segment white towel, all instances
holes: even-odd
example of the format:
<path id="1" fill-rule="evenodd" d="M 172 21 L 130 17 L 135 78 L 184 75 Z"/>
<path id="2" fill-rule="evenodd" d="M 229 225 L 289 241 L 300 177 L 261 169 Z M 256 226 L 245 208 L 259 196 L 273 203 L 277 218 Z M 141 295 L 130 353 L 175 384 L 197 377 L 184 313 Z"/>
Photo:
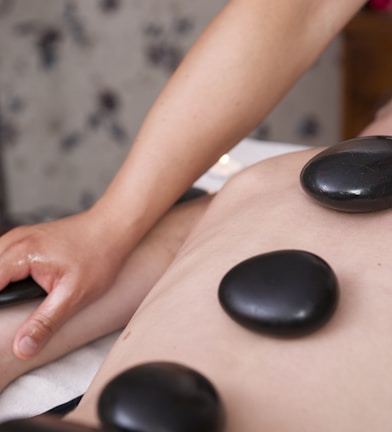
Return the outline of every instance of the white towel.
<path id="1" fill-rule="evenodd" d="M 45 366 L 30 372 L 19 378 L 8 386 L 0 396 L 0 421 L 16 418 L 27 417 L 43 413 L 52 408 L 83 394 L 120 333 L 116 332 L 98 340 Z"/>

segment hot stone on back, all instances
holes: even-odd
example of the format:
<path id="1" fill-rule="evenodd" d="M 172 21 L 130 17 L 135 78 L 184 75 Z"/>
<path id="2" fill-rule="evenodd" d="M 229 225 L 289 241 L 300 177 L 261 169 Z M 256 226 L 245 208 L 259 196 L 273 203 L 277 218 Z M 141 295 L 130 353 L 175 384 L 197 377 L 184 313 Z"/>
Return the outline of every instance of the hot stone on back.
<path id="1" fill-rule="evenodd" d="M 332 315 L 336 308 L 338 300 L 338 284 L 335 274 L 326 262 L 314 254 L 299 250 L 281 250 L 255 256 L 240 263 L 230 270 L 221 281 L 218 294 L 222 307 L 233 320 L 247 328 L 264 334 L 283 337 L 296 337 L 305 335 L 315 331 L 325 324 Z"/>
<path id="2" fill-rule="evenodd" d="M 223 408 L 218 395 L 211 383 L 202 375 L 194 370 L 179 364 L 167 362 L 154 362 L 139 365 L 125 371 L 108 383 L 102 392 L 98 404 L 98 413 L 103 424 L 113 430 L 134 432 L 138 431 L 149 432 L 223 432 L 224 416 Z"/>
<path id="3" fill-rule="evenodd" d="M 326 149 L 311 159 L 303 168 L 300 177 L 301 185 L 307 194 L 321 204 L 332 209 L 349 212 L 370 212 L 382 210 L 392 207 L 392 136 L 373 136 L 352 139 Z"/>

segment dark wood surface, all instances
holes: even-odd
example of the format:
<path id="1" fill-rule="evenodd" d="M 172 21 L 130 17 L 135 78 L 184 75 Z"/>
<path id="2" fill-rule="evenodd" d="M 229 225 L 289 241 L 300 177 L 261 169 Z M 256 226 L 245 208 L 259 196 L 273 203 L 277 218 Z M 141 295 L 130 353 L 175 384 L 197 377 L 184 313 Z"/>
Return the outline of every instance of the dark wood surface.
<path id="1" fill-rule="evenodd" d="M 392 13 L 373 12 L 368 10 L 360 13 L 349 23 L 344 32 L 344 84 L 343 121 L 343 138 L 347 139 L 355 136 L 373 119 L 375 111 L 392 97 Z"/>

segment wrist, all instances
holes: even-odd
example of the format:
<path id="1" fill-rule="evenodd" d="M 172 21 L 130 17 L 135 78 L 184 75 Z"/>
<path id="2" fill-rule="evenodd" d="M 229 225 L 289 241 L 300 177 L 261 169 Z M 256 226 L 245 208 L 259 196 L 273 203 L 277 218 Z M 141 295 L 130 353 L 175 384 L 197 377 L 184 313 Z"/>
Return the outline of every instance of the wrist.
<path id="1" fill-rule="evenodd" d="M 128 255 L 129 251 L 133 249 L 141 238 L 146 230 L 143 224 L 143 216 L 136 211 L 130 211 L 128 206 L 121 205 L 108 197 L 104 195 L 88 210 L 89 223 L 91 223 L 94 236 L 102 242 L 109 249 L 114 248 L 117 253 L 121 253 L 124 257 Z"/>

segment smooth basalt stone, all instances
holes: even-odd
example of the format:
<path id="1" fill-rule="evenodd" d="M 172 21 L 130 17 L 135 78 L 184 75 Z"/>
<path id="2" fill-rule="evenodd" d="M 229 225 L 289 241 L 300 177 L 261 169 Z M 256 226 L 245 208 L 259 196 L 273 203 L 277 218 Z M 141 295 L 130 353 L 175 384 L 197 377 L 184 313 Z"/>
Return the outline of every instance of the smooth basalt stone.
<path id="1" fill-rule="evenodd" d="M 153 362 L 144 364 L 131 368 L 112 380 L 102 391 L 98 404 L 98 413 L 103 424 L 118 431 L 167 432 L 223 432 L 224 417 L 223 408 L 218 395 L 211 383 L 203 376 L 194 370 L 176 363 L 164 362 Z"/>
<path id="2" fill-rule="evenodd" d="M 108 429 L 97 429 L 74 423 L 63 421 L 55 416 L 46 415 L 32 418 L 12 420 L 0 424 L 0 432 L 109 432 Z"/>
<path id="3" fill-rule="evenodd" d="M 238 264 L 225 275 L 220 284 L 218 293 L 220 302 L 223 308 L 232 319 L 247 328 L 265 334 L 286 337 L 296 337 L 305 335 L 315 331 L 325 324 L 332 315 L 336 308 L 338 300 L 338 283 L 335 275 L 330 266 L 319 257 L 309 252 L 298 250 L 282 250 L 259 255 L 246 260 Z"/>
<path id="4" fill-rule="evenodd" d="M 200 188 L 195 187 L 191 187 L 176 201 L 175 205 L 185 202 L 207 195 L 209 193 L 205 190 Z"/>
<path id="5" fill-rule="evenodd" d="M 41 288 L 31 277 L 25 279 L 20 281 L 12 282 L 8 285 L 4 289 L 0 291 L 0 308 L 4 307 L 18 304 L 32 300 L 46 296 L 46 291 Z"/>
<path id="6" fill-rule="evenodd" d="M 303 168 L 300 177 L 301 184 L 306 193 L 321 204 L 336 210 L 351 212 L 370 212 L 382 210 L 392 207 L 392 136 L 373 136 L 356 138 L 331 147 L 323 151 L 311 159 Z"/>
<path id="7" fill-rule="evenodd" d="M 62 417 L 74 410 L 79 404 L 83 396 L 83 394 L 72 399 L 67 402 L 63 403 L 52 408 L 45 412 L 45 414 L 55 415 L 58 416 Z"/>

